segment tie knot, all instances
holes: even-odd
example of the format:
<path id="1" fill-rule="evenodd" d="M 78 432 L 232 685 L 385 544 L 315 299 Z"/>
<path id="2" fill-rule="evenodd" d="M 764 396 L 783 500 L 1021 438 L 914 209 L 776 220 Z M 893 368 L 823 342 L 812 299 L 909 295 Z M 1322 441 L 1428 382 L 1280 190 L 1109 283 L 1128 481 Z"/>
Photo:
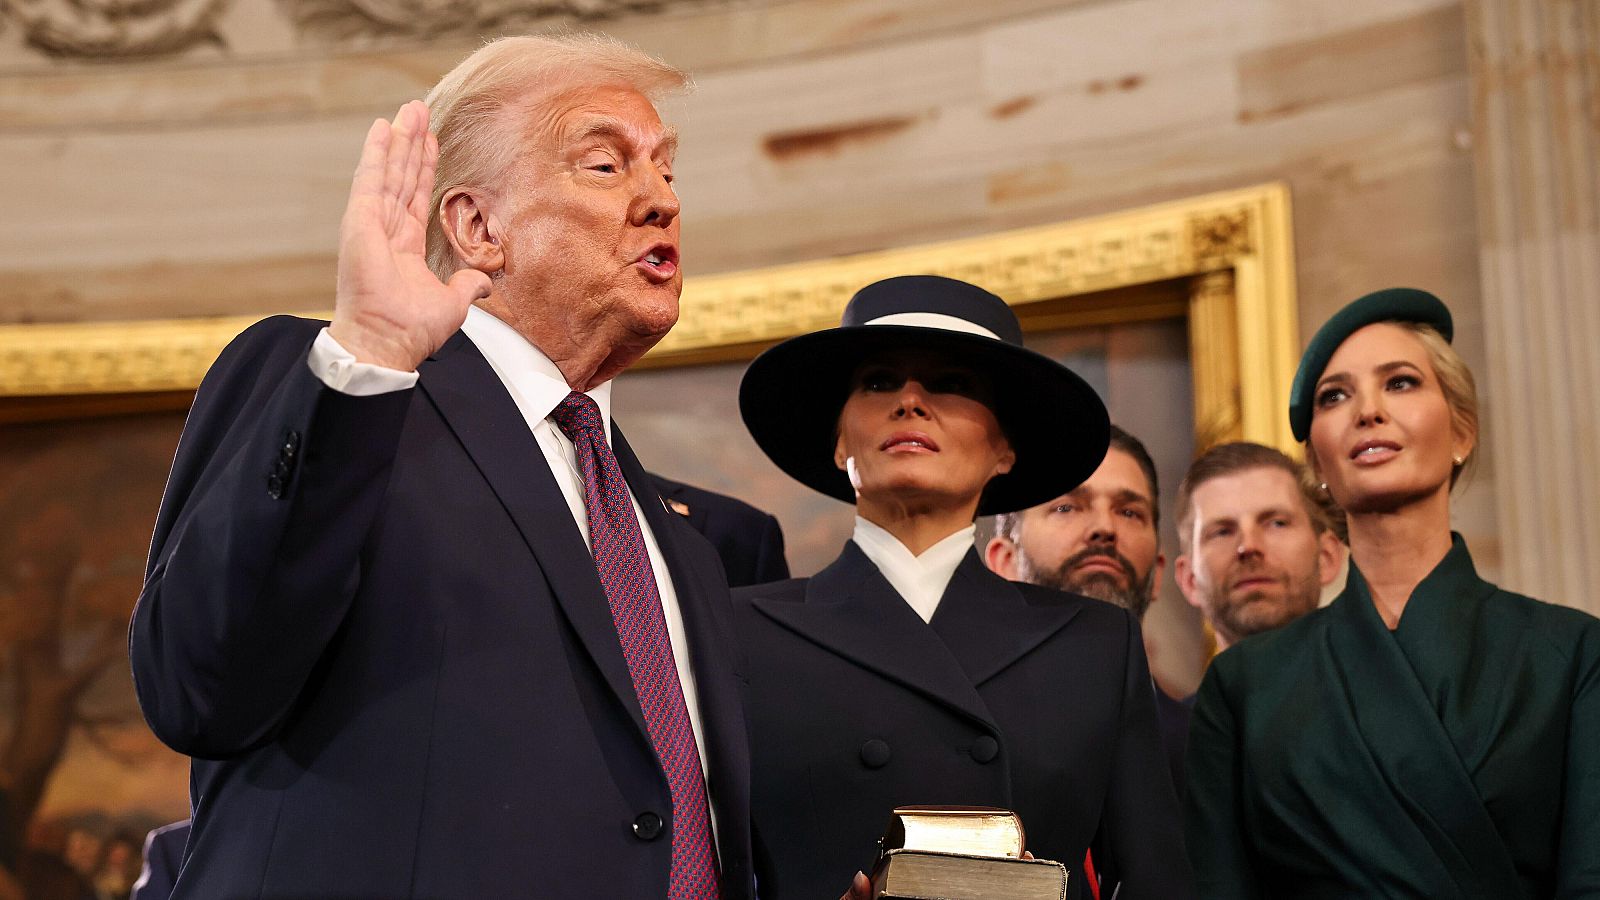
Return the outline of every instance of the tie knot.
<path id="1" fill-rule="evenodd" d="M 576 443 L 583 437 L 604 441 L 601 415 L 598 405 L 591 397 L 584 393 L 572 391 L 556 407 L 551 414 L 557 425 L 568 438 Z"/>

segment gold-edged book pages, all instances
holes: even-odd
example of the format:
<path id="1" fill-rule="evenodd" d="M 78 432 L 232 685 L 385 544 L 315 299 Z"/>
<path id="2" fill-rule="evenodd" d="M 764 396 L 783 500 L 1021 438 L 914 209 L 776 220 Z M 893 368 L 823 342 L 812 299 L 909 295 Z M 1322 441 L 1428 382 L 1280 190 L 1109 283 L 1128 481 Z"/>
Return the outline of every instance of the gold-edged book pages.
<path id="1" fill-rule="evenodd" d="M 1068 874 L 1063 865 L 1054 861 L 941 853 L 932 851 L 892 850 L 881 857 L 872 874 L 873 900 L 1065 900 Z"/>
<path id="2" fill-rule="evenodd" d="M 933 851 L 995 857 L 1021 857 L 1025 844 L 1025 833 L 1019 816 L 1010 810 L 987 807 L 934 806 L 904 806 L 895 809 L 879 847 L 884 852 L 900 849 Z"/>
<path id="3" fill-rule="evenodd" d="M 1024 859 L 1025 834 L 1020 817 L 1010 810 L 981 807 L 910 806 L 895 808 L 880 844 L 882 852 L 872 874 L 874 900 L 1064 900 L 1068 878 L 1066 868 L 1056 861 Z"/>

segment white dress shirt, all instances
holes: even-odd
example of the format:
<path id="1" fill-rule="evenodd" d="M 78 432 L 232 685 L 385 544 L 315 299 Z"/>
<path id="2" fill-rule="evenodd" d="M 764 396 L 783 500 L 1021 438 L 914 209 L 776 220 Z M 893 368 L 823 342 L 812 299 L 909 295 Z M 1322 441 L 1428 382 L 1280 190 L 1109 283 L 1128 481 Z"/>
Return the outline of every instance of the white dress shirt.
<path id="1" fill-rule="evenodd" d="M 522 413 L 587 544 L 591 540 L 584 497 L 582 475 L 576 463 L 574 446 L 549 416 L 571 390 L 555 363 L 508 325 L 475 305 L 471 307 L 462 328 L 495 372 Z M 704 773 L 706 756 L 694 674 L 691 667 L 682 613 L 666 562 L 642 509 L 635 485 L 633 504 L 661 599 L 671 646 Z M 414 386 L 420 375 L 356 361 L 324 328 L 314 342 L 308 361 L 313 373 L 329 387 L 350 395 L 367 396 Z M 609 441 L 611 381 L 586 392 L 597 403 Z M 645 502 L 661 502 L 652 491 Z"/>
<path id="2" fill-rule="evenodd" d="M 975 526 L 969 526 L 954 533 L 928 548 L 920 555 L 915 555 L 893 535 L 881 527 L 857 515 L 852 538 L 900 595 L 925 622 L 930 622 L 955 571 L 968 551 L 973 548 Z"/>

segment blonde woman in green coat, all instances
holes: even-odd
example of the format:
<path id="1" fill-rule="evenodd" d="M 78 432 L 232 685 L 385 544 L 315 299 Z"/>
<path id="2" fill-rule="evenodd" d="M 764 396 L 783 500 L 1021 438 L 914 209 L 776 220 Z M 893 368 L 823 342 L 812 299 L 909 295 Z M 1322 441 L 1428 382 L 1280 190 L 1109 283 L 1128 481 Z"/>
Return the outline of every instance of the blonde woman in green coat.
<path id="1" fill-rule="evenodd" d="M 1188 752 L 1187 838 L 1202 897 L 1421 897 L 1600 897 L 1600 619 L 1498 589 L 1478 576 L 1463 540 L 1450 531 L 1450 490 L 1479 440 L 1472 376 L 1450 346 L 1451 316 L 1440 300 L 1420 290 L 1392 289 L 1362 297 L 1333 317 L 1312 340 L 1292 388 L 1291 422 L 1325 488 L 1348 513 L 1352 563 L 1348 586 L 1331 605 L 1279 630 L 1248 639 L 1215 659 L 1199 692 Z"/>

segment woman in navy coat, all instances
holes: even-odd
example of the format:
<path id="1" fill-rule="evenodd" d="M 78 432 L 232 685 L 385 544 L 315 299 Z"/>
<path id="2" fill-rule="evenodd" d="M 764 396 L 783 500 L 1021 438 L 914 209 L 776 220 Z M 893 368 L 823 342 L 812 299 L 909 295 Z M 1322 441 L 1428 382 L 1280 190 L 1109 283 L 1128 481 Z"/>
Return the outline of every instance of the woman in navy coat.
<path id="1" fill-rule="evenodd" d="M 763 451 L 788 474 L 818 491 L 857 504 L 856 531 L 837 559 L 815 576 L 736 591 L 736 613 L 750 666 L 749 706 L 758 891 L 765 900 L 835 897 L 858 870 L 870 870 L 892 808 L 910 804 L 985 805 L 1017 810 L 1034 854 L 1070 865 L 1069 896 L 1084 896 L 1078 868 L 1091 844 L 1105 884 L 1120 883 L 1122 899 L 1188 897 L 1192 890 L 1173 789 L 1163 760 L 1148 669 L 1137 624 L 1125 610 L 1090 599 L 1004 580 L 984 567 L 973 547 L 974 517 L 1034 506 L 1071 489 L 1096 469 L 1108 446 L 1108 416 L 1097 394 L 1064 366 L 1022 348 L 1018 320 L 1001 299 L 970 284 L 932 276 L 906 276 L 872 284 L 852 298 L 839 328 L 802 336 L 774 347 L 751 364 L 741 387 L 741 414 Z"/>

